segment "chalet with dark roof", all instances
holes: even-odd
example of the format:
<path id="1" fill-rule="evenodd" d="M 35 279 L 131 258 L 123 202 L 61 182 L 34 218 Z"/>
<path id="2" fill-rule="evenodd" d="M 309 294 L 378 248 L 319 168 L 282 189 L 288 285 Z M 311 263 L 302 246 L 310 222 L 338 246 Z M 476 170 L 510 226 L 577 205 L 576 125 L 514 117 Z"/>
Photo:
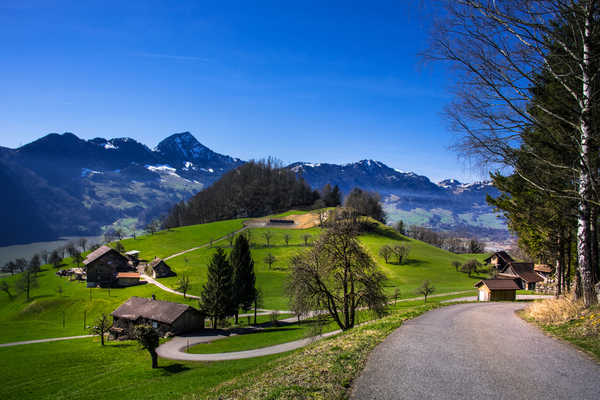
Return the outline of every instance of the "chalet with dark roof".
<path id="1" fill-rule="evenodd" d="M 153 298 L 144 298 L 133 296 L 115 310 L 112 314 L 113 318 L 113 325 L 111 329 L 111 334 L 115 337 L 119 338 L 132 337 L 135 327 L 141 325 L 148 325 L 153 327 L 162 337 L 170 334 L 174 335 L 199 330 L 204 328 L 204 315 L 194 308 L 188 305 L 177 303 L 157 300 Z"/>
<path id="2" fill-rule="evenodd" d="M 83 262 L 86 269 L 88 287 L 97 287 L 95 286 L 108 287 L 116 285 L 117 275 L 120 272 L 132 272 L 132 267 L 127 258 L 111 247 L 104 245 L 89 254 Z"/>
<path id="3" fill-rule="evenodd" d="M 497 274 L 499 278 L 503 278 L 514 279 L 520 289 L 529 290 L 535 290 L 537 283 L 544 280 L 539 274 L 535 272 L 533 263 L 527 263 L 511 262 Z"/>
<path id="4" fill-rule="evenodd" d="M 486 279 L 480 281 L 474 285 L 478 290 L 478 301 L 514 301 L 516 298 L 516 292 L 519 288 L 514 279 Z"/>
<path id="5" fill-rule="evenodd" d="M 485 264 L 490 264 L 496 268 L 496 269 L 501 270 L 505 268 L 508 264 L 514 261 L 510 255 L 504 251 L 498 251 L 493 254 L 489 257 L 484 260 Z"/>

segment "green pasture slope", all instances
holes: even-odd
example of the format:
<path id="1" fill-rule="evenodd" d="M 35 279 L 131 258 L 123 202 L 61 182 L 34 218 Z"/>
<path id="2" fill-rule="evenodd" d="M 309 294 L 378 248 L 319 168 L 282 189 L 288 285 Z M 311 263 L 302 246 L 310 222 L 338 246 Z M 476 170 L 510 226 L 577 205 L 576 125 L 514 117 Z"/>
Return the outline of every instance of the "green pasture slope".
<path id="1" fill-rule="evenodd" d="M 190 398 L 197 395 L 199 399 L 223 382 L 242 377 L 247 373 L 256 374 L 274 367 L 273 361 L 285 357 L 288 353 L 243 360 L 205 363 L 178 362 L 159 359 L 159 369 L 151 370 L 149 354 L 133 341 L 109 342 L 102 348 L 97 337 L 67 341 L 0 348 L 0 373 L 9 384 L 0 386 L 0 398 L 4 400 L 21 399 L 60 399 L 64 400 L 87 399 L 99 400 L 116 398 L 170 400 Z M 190 351 L 197 353 L 248 350 L 298 339 L 315 334 L 308 324 L 292 324 L 268 329 L 263 333 L 234 336 L 208 344 L 191 347 Z M 391 313 L 404 313 L 423 306 L 423 301 L 405 301 L 390 307 Z M 374 318 L 367 312 L 360 312 L 358 323 Z M 322 331 L 338 329 L 330 322 Z M 431 304 L 451 297 L 431 298 Z"/>
<path id="2" fill-rule="evenodd" d="M 86 334 L 84 327 L 84 314 L 88 326 L 102 313 L 109 313 L 131 296 L 148 297 L 155 293 L 162 300 L 184 302 L 196 306 L 197 301 L 168 293 L 152 285 L 145 285 L 121 289 L 91 289 L 91 295 L 83 282 L 71 282 L 55 275 L 55 270 L 46 264 L 39 275 L 39 287 L 32 290 L 30 302 L 26 302 L 23 293 L 10 300 L 6 294 L 0 292 L 0 343 L 15 341 Z M 425 279 L 429 279 L 436 288 L 436 293 L 472 290 L 473 284 L 479 277 L 470 278 L 465 274 L 454 271 L 450 264 L 454 260 L 463 261 L 474 256 L 456 255 L 415 240 L 409 239 L 384 226 L 380 226 L 376 232 L 364 235 L 360 239 L 367 249 L 389 278 L 386 284 L 386 292 L 391 295 L 397 287 L 400 291 L 400 298 L 416 297 L 415 290 Z M 255 228 L 249 230 L 258 286 L 263 291 L 263 308 L 284 310 L 288 308 L 288 299 L 285 293 L 285 285 L 289 270 L 289 260 L 295 254 L 306 249 L 304 245 L 304 236 L 309 234 L 309 245 L 322 231 L 318 228 L 300 230 L 277 228 Z M 242 219 L 219 222 L 173 229 L 122 241 L 127 250 L 141 250 L 141 258 L 165 257 L 193 247 L 199 246 L 238 230 L 244 225 Z M 178 275 L 189 274 L 191 281 L 191 294 L 199 294 L 206 279 L 206 266 L 215 248 L 204 248 L 174 258 L 167 261 Z M 385 244 L 400 244 L 412 248 L 407 261 L 404 265 L 385 264 L 378 254 L 379 248 Z M 167 286 L 176 288 L 178 277 L 160 279 Z M 277 259 L 270 270 L 264 259 L 270 253 Z M 214 243 L 229 251 L 227 239 Z M 272 234 L 270 247 L 266 247 L 265 232 Z M 2 278 L 12 285 L 17 276 Z M 73 266 L 67 258 L 64 268 Z M 289 234 L 289 244 L 285 244 L 284 237 Z M 291 211 L 280 216 L 296 213 Z"/>
<path id="3" fill-rule="evenodd" d="M 386 292 L 391 295 L 397 287 L 400 292 L 399 298 L 416 297 L 415 290 L 428 278 L 435 287 L 437 293 L 472 290 L 475 282 L 485 276 L 474 276 L 470 278 L 464 273 L 456 272 L 450 263 L 455 260 L 463 262 L 471 258 L 483 259 L 483 255 L 457 255 L 395 233 L 392 229 L 381 225 L 376 232 L 363 235 L 359 238 L 372 256 L 387 275 Z M 289 308 L 285 288 L 286 279 L 289 273 L 289 261 L 292 256 L 306 249 L 304 245 L 304 235 L 310 235 L 309 244 L 322 233 L 320 228 L 300 230 L 277 228 L 249 228 L 252 245 L 252 250 L 257 278 L 257 286 L 262 290 L 264 302 L 263 308 L 285 310 Z M 207 263 L 214 252 L 214 248 L 203 248 L 169 260 L 169 265 L 179 274 L 187 274 L 191 281 L 191 294 L 199 295 L 206 280 Z M 385 244 L 394 245 L 398 244 L 410 247 L 410 253 L 407 261 L 401 265 L 386 264 L 378 254 L 380 248 Z M 160 280 L 171 288 L 177 285 L 177 276 Z M 276 259 L 271 269 L 264 260 L 268 254 L 272 254 Z M 225 241 L 214 244 L 222 246 L 229 252 L 229 243 Z M 265 235 L 268 231 L 271 235 L 270 244 L 267 248 Z M 288 246 L 283 239 L 286 233 L 290 237 Z"/>

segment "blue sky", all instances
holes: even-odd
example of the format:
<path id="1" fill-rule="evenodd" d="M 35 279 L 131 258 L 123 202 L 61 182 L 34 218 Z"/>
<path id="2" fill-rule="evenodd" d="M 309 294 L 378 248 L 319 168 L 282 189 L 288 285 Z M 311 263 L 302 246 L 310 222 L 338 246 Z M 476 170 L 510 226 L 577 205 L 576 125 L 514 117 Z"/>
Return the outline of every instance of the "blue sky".
<path id="1" fill-rule="evenodd" d="M 430 17 L 420 1 L 362 2 L 299 2 L 77 1 L 49 1 L 3 0 L 0 4 L 0 42 L 2 50 L 0 104 L 0 146 L 17 147 L 50 132 L 72 132 L 83 138 L 130 136 L 152 147 L 174 132 L 191 131 L 202 143 L 218 152 L 245 159 L 275 156 L 285 162 L 299 161 L 345 163 L 367 158 L 383 161 L 389 166 L 426 175 L 435 181 L 450 177 L 470 181 L 483 178 L 479 172 L 468 169 L 449 148 L 453 139 L 440 112 L 451 99 L 448 91 L 452 77 L 441 65 L 425 65 L 417 54 L 427 48 Z"/>

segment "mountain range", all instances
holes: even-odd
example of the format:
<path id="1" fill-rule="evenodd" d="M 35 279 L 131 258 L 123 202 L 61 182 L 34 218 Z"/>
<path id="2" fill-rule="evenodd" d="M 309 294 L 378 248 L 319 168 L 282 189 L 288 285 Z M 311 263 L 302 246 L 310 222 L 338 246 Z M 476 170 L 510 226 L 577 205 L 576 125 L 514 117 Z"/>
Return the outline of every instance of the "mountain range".
<path id="1" fill-rule="evenodd" d="M 5 195 L 0 198 L 1 214 L 4 223 L 0 231 L 0 245 L 5 245 L 55 239 L 64 236 L 97 235 L 113 224 L 130 231 L 140 227 L 150 220 L 166 213 L 174 204 L 191 196 L 217 180 L 224 173 L 243 164 L 242 160 L 217 153 L 202 145 L 189 131 L 170 135 L 153 149 L 128 137 L 108 139 L 100 138 L 84 140 L 71 133 L 50 134 L 16 149 L 0 148 L 0 183 L 5 189 Z M 356 187 L 380 193 L 390 223 L 401 218 L 408 224 L 426 225 L 438 229 L 459 229 L 471 234 L 483 234 L 491 238 L 508 235 L 504 222 L 498 219 L 485 201 L 486 194 L 497 194 L 496 189 L 488 183 L 464 184 L 452 179 L 435 184 L 426 177 L 393 169 L 380 162 L 364 160 L 344 165 L 306 163 L 298 162 L 288 166 L 316 190 L 328 183 L 339 186 L 344 194 Z"/>

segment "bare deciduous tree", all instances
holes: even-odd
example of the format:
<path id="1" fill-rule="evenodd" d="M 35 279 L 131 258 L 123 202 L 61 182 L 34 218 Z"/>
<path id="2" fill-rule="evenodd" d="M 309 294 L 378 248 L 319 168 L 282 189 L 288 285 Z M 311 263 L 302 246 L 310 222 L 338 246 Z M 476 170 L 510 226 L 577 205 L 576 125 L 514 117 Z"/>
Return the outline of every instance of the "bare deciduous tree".
<path id="1" fill-rule="evenodd" d="M 389 245 L 385 245 L 381 247 L 379 251 L 379 255 L 384 258 L 386 264 L 388 264 L 390 258 L 394 252 L 391 246 Z"/>
<path id="2" fill-rule="evenodd" d="M 270 247 L 270 242 L 273 236 L 272 232 L 268 230 L 264 232 L 263 231 L 263 236 L 265 240 L 266 244 L 266 247 Z"/>
<path id="3" fill-rule="evenodd" d="M 268 266 L 269 270 L 271 270 L 273 263 L 275 263 L 277 259 L 276 258 L 272 253 L 268 253 L 266 257 L 265 255 L 264 261 Z"/>
<path id="4" fill-rule="evenodd" d="M 424 303 L 428 302 L 427 301 L 427 297 L 435 291 L 435 289 L 433 285 L 432 286 L 429 280 L 425 280 L 421 286 L 417 290 L 417 294 L 422 294 L 424 297 Z"/>
<path id="5" fill-rule="evenodd" d="M 302 236 L 304 241 L 304 245 L 305 247 L 308 246 L 308 242 L 310 241 L 311 237 L 311 235 L 305 234 Z"/>
<path id="6" fill-rule="evenodd" d="M 356 310 L 363 305 L 381 315 L 384 311 L 388 299 L 383 292 L 383 283 L 386 278 L 357 239 L 357 228 L 349 223 L 338 223 L 328 230 L 315 242 L 313 247 L 294 257 L 291 261 L 292 270 L 287 286 L 287 290 L 290 296 L 292 309 L 298 314 L 305 314 L 311 311 L 325 309 L 343 331 L 349 329 L 355 325 Z"/>
<path id="7" fill-rule="evenodd" d="M 152 369 L 158 368 L 158 356 L 156 350 L 159 345 L 160 336 L 157 331 L 150 326 L 146 325 L 142 325 L 135 328 L 135 336 L 138 342 L 142 347 L 144 349 L 148 351 L 151 356 L 152 364 Z"/>
<path id="8" fill-rule="evenodd" d="M 191 287 L 189 276 L 185 275 L 187 274 L 182 274 L 180 278 L 177 283 L 177 287 L 176 290 L 181 291 L 183 294 L 185 299 L 187 294 L 187 293 Z"/>
<path id="9" fill-rule="evenodd" d="M 93 326 L 89 329 L 91 334 L 97 335 L 100 337 L 101 345 L 104 346 L 104 337 L 112 325 L 109 318 L 107 314 L 103 313 L 95 322 Z"/>

